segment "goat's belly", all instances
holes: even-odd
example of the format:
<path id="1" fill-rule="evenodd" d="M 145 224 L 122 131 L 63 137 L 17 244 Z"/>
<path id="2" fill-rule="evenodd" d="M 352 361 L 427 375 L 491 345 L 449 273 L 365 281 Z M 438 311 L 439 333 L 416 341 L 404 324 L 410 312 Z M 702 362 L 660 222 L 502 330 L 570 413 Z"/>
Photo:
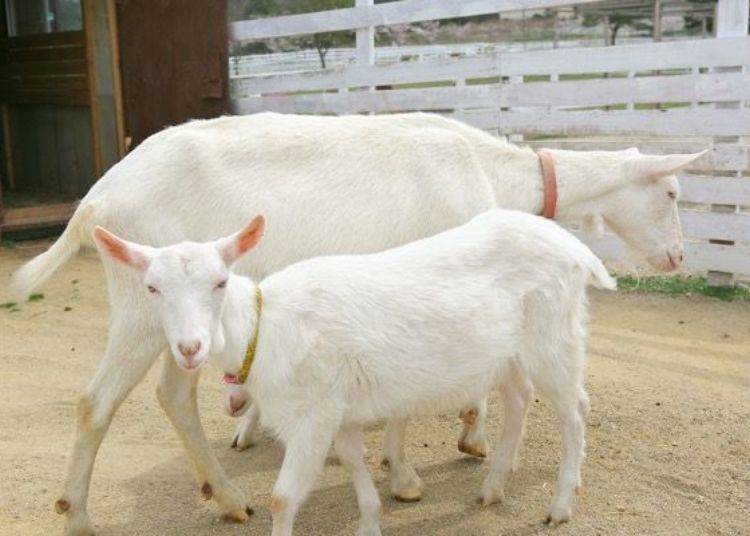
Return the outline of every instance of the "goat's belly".
<path id="1" fill-rule="evenodd" d="M 387 383 L 379 384 L 377 390 L 359 389 L 349 399 L 349 407 L 344 420 L 355 422 L 371 422 L 386 419 L 428 415 L 459 409 L 476 402 L 498 385 L 505 373 L 506 367 L 505 362 L 499 360 L 496 365 L 482 370 L 474 370 L 464 374 L 459 370 L 447 370 L 442 374 L 426 373 L 422 374 L 413 370 L 408 373 L 400 373 L 394 370 L 394 376 Z"/>

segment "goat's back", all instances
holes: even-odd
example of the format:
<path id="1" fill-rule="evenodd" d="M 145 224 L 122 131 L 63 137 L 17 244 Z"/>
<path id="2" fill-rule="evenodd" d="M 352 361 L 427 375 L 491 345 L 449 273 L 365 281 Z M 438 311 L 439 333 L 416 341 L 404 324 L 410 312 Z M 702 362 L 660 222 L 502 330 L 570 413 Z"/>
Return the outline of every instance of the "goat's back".
<path id="1" fill-rule="evenodd" d="M 278 337 L 258 349 L 257 378 L 267 385 L 278 384 L 274 377 L 305 394 L 318 385 L 322 395 L 353 401 L 352 418 L 365 420 L 433 411 L 435 407 L 453 408 L 467 402 L 496 384 L 505 373 L 507 365 L 522 349 L 526 297 L 541 293 L 549 297 L 549 316 L 571 305 L 564 300 L 578 300 L 585 309 L 585 287 L 591 275 L 585 264 L 588 250 L 578 248 L 576 239 L 550 221 L 514 211 L 490 211 L 459 227 L 404 246 L 377 254 L 322 257 L 298 263 L 261 282 L 267 304 L 261 331 L 284 333 L 297 332 L 286 341 Z M 257 397 L 293 396 L 283 388 L 276 393 L 264 392 Z"/>

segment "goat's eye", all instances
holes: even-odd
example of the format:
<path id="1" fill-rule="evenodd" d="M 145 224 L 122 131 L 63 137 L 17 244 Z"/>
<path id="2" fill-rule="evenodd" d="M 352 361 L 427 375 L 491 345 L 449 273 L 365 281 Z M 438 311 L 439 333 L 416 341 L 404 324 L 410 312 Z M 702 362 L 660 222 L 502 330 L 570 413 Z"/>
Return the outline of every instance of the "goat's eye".
<path id="1" fill-rule="evenodd" d="M 159 291 L 156 287 L 149 285 L 147 287 L 149 292 L 153 294 L 155 294 L 159 293 Z"/>
<path id="2" fill-rule="evenodd" d="M 215 289 L 222 289 L 226 287 L 227 281 L 228 280 L 224 280 L 220 282 L 215 286 Z"/>
<path id="3" fill-rule="evenodd" d="M 667 194 L 670 199 L 676 199 L 677 197 L 677 196 L 676 192 L 670 191 L 668 191 Z"/>

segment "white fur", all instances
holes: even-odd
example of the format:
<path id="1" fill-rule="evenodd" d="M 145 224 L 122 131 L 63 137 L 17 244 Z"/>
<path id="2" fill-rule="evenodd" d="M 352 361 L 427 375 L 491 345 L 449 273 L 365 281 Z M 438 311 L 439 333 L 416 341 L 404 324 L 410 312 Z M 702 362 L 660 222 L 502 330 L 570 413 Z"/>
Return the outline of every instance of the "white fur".
<path id="1" fill-rule="evenodd" d="M 332 117 L 290 116 L 268 113 L 191 122 L 153 135 L 109 171 L 86 195 L 62 236 L 48 251 L 32 260 L 15 274 L 14 283 L 20 293 L 27 293 L 47 279 L 83 245 L 89 247 L 92 229 L 99 224 L 134 242 L 157 247 L 186 240 L 206 241 L 229 233 L 259 211 L 269 216 L 268 237 L 253 256 L 236 268 L 241 273 L 261 278 L 299 260 L 323 254 L 376 252 L 445 230 L 497 205 L 535 213 L 541 211 L 543 194 L 538 159 L 531 150 L 518 148 L 458 122 L 427 114 Z M 655 266 L 665 269 L 678 264 L 682 254 L 682 240 L 675 201 L 666 194 L 678 190 L 674 172 L 700 155 L 649 157 L 633 152 L 578 152 L 553 150 L 559 182 L 558 220 L 565 223 L 580 223 L 584 218 L 596 216 Z M 164 345 L 157 320 L 147 308 L 141 281 L 126 268 L 103 257 L 112 310 L 109 346 L 98 370 L 81 402 L 94 418 L 87 428 L 80 424 L 64 496 L 71 499 L 69 528 L 89 529 L 86 500 L 96 449 L 86 441 L 100 442 L 117 407 L 154 362 Z M 202 451 L 199 478 L 207 474 L 214 488 L 226 485 L 223 473 L 213 473 L 215 458 Z M 166 363 L 163 385 L 181 384 L 177 391 L 188 393 L 189 378 Z M 214 491 L 222 511 L 236 512 L 242 497 Z M 185 441 L 206 447 L 201 428 L 193 426 Z M 185 422 L 174 422 L 177 427 L 185 430 Z M 167 405 L 177 403 L 164 394 Z"/>
<path id="2" fill-rule="evenodd" d="M 295 514 L 313 486 L 331 443 L 352 472 L 362 515 L 360 533 L 379 534 L 379 500 L 362 458 L 361 425 L 383 419 L 400 419 L 463 406 L 499 385 L 506 397 L 531 385 L 550 400 L 561 420 L 564 447 L 560 473 L 549 516 L 555 523 L 569 519 L 574 490 L 581 485 L 580 468 L 583 457 L 583 419 L 589 402 L 583 387 L 587 283 L 608 289 L 616 286 L 601 262 L 581 242 L 549 220 L 519 212 L 496 210 L 479 215 L 463 226 L 382 253 L 314 258 L 294 265 L 261 281 L 264 305 L 259 316 L 254 304 L 255 286 L 251 279 L 231 275 L 226 289 L 217 289 L 214 282 L 226 277 L 228 267 L 222 267 L 222 248 L 230 247 L 226 239 L 206 244 L 184 243 L 154 251 L 147 266 L 138 265 L 146 285 L 158 280 L 163 293 L 152 295 L 152 308 L 161 322 L 167 340 L 172 348 L 187 335 L 223 332 L 224 343 L 214 349 L 211 336 L 204 339 L 205 349 L 227 373 L 238 373 L 249 337 L 260 321 L 257 354 L 246 386 L 259 408 L 261 421 L 285 443 L 286 453 L 272 501 L 275 535 L 291 534 Z M 517 431 L 510 429 L 500 441 L 482 492 L 486 505 L 502 498 Z M 164 300 L 185 304 L 182 309 L 164 309 Z M 523 424 L 511 418 L 506 426 Z"/>

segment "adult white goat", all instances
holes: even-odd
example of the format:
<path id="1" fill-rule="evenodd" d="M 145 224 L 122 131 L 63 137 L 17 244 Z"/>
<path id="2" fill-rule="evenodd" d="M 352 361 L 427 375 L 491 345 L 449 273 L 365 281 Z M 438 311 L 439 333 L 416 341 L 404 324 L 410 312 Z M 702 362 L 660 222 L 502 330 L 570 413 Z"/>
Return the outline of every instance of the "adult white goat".
<path id="1" fill-rule="evenodd" d="M 219 360 L 227 374 L 240 379 L 260 408 L 261 421 L 283 441 L 287 450 L 272 496 L 273 535 L 291 535 L 295 514 L 310 492 L 332 442 L 343 463 L 351 469 L 361 514 L 360 535 L 379 535 L 380 500 L 363 459 L 362 424 L 458 407 L 499 385 L 508 405 L 516 404 L 528 383 L 549 399 L 559 415 L 563 439 L 563 457 L 548 520 L 556 524 L 570 518 L 574 490 L 581 486 L 580 466 L 584 455 L 584 420 L 589 401 L 583 386 L 587 283 L 612 290 L 616 285 L 602 264 L 585 245 L 548 219 L 512 211 L 495 210 L 479 215 L 461 227 L 377 254 L 321 257 L 303 261 L 269 277 L 256 286 L 251 279 L 230 275 L 230 266 L 261 239 L 265 222 L 260 216 L 238 234 L 210 243 L 185 243 L 157 249 L 126 242 L 98 227 L 94 234 L 102 252 L 137 270 L 142 280 L 141 293 L 160 322 L 164 339 L 183 368 L 192 369 L 210 357 Z M 507 423 L 481 491 L 485 506 L 501 499 L 518 432 Z"/>
<path id="2" fill-rule="evenodd" d="M 237 266 L 238 272 L 260 278 L 299 260 L 323 254 L 376 252 L 448 229 L 498 205 L 535 213 L 542 211 L 543 189 L 538 157 L 532 150 L 515 147 L 456 121 L 423 114 L 380 116 L 319 117 L 262 114 L 191 122 L 153 135 L 109 171 L 85 196 L 62 236 L 50 249 L 19 270 L 14 281 L 23 293 L 44 282 L 83 245 L 91 245 L 90 233 L 97 223 L 128 239 L 155 246 L 189 240 L 206 241 L 230 232 L 244 223 L 249 212 L 262 212 L 270 216 L 270 237 L 251 259 Z M 682 258 L 682 240 L 676 204 L 678 185 L 673 173 L 700 155 L 647 156 L 633 150 L 614 152 L 549 151 L 554 155 L 558 182 L 557 220 L 566 223 L 586 223 L 595 229 L 607 224 L 638 252 L 661 270 L 677 266 Z M 80 402 L 77 439 L 73 448 L 63 496 L 56 509 L 68 515 L 70 533 L 90 531 L 86 505 L 95 454 L 115 411 L 163 350 L 158 323 L 139 292 L 140 281 L 119 265 L 103 257 L 112 310 L 106 354 Z M 198 377 L 184 373 L 167 357 L 160 387 L 162 404 L 192 454 L 205 495 L 217 499 L 221 513 L 240 519 L 245 518 L 243 498 L 229 483 L 203 437 L 192 391 Z M 479 450 L 484 438 L 479 426 L 464 448 Z M 240 426 L 239 447 L 249 436 L 249 426 Z M 186 403 L 192 410 L 191 418 L 175 416 Z"/>

